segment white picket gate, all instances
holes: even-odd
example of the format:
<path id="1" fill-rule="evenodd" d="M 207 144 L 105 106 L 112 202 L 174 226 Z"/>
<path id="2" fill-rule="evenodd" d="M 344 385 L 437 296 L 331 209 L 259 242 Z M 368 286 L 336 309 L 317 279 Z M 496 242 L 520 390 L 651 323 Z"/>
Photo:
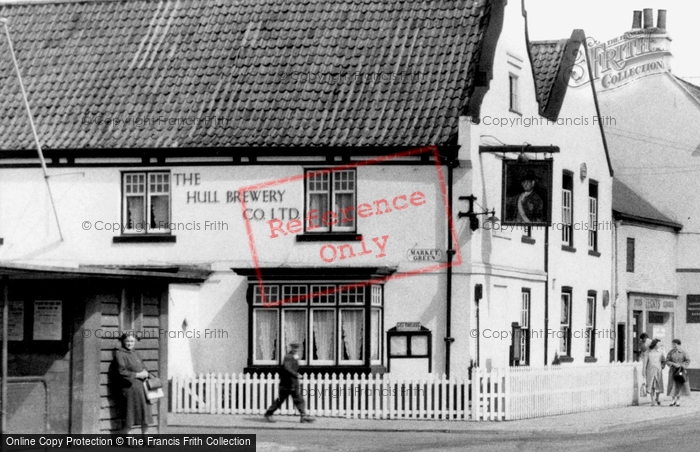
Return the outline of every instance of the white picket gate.
<path id="1" fill-rule="evenodd" d="M 469 380 L 458 377 L 433 376 L 425 379 L 397 380 L 390 376 L 372 375 L 304 375 L 300 382 L 302 395 L 309 415 L 323 417 L 341 417 L 363 419 L 427 419 L 464 420 L 470 418 L 469 389 Z M 257 375 L 201 374 L 193 377 L 173 377 L 170 384 L 171 413 L 248 414 L 262 415 L 277 397 L 279 382 L 277 375 Z M 295 410 L 289 397 L 278 414 L 294 414 Z"/>

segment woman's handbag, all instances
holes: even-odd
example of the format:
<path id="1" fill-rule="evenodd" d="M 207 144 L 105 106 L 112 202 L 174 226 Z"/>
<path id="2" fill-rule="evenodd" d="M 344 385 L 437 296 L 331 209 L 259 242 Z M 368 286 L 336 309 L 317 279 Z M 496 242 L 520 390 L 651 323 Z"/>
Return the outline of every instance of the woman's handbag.
<path id="1" fill-rule="evenodd" d="M 675 381 L 679 384 L 684 384 L 686 381 L 686 372 L 687 372 L 685 368 L 681 366 L 675 368 L 673 377 Z"/>
<path id="2" fill-rule="evenodd" d="M 149 403 L 154 403 L 160 398 L 164 397 L 163 386 L 162 381 L 156 377 L 150 376 L 144 383 L 143 385 L 146 398 Z"/>
<path id="3" fill-rule="evenodd" d="M 149 390 L 153 390 L 163 388 L 163 386 L 162 381 L 158 378 L 151 375 L 146 381 Z"/>
<path id="4" fill-rule="evenodd" d="M 646 383 L 642 383 L 639 390 L 639 397 L 642 398 L 646 397 L 647 393 L 646 388 Z"/>

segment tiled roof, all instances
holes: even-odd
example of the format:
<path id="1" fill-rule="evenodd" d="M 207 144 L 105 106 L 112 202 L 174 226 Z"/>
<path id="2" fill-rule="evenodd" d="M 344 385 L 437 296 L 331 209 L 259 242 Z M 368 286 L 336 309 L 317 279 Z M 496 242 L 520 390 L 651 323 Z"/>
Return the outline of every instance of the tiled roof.
<path id="1" fill-rule="evenodd" d="M 570 81 L 571 73 L 578 65 L 576 59 L 581 43 L 585 41 L 585 36 L 582 30 L 574 30 L 570 38 L 566 39 L 545 41 L 534 41 L 529 43 L 530 56 L 535 84 L 536 97 L 541 115 L 553 120 L 558 118 L 565 94 Z"/>
<path id="2" fill-rule="evenodd" d="M 547 105 L 559 68 L 567 42 L 567 38 L 561 40 L 541 41 L 531 42 L 530 45 L 531 56 L 534 73 L 536 92 L 536 98 L 541 107 Z"/>
<path id="3" fill-rule="evenodd" d="M 613 178 L 613 212 L 616 217 L 621 217 L 643 222 L 665 226 L 680 230 L 682 226 L 657 210 L 654 206 L 617 178 Z"/>
<path id="4" fill-rule="evenodd" d="M 2 5 L 0 16 L 10 18 L 9 26 L 42 145 L 54 149 L 97 149 L 273 146 L 278 147 L 325 146 L 417 146 L 447 143 L 457 130 L 459 113 L 470 98 L 475 64 L 489 16 L 489 0 L 162 0 L 92 1 Z M 0 36 L 0 150 L 35 149 L 5 36 Z"/>

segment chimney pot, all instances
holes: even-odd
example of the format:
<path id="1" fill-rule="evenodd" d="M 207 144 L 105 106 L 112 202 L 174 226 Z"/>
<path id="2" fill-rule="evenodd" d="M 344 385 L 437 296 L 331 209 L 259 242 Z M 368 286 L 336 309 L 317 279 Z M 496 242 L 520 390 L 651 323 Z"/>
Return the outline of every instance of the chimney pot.
<path id="1" fill-rule="evenodd" d="M 653 9 L 649 8 L 646 8 L 642 11 L 644 11 L 644 27 L 645 29 L 649 28 L 653 28 Z"/>
<path id="2" fill-rule="evenodd" d="M 663 9 L 659 9 L 658 11 L 657 28 L 666 30 L 666 19 L 667 11 Z"/>
<path id="3" fill-rule="evenodd" d="M 641 29 L 642 11 L 635 10 L 633 13 L 633 23 L 632 28 L 635 29 Z"/>

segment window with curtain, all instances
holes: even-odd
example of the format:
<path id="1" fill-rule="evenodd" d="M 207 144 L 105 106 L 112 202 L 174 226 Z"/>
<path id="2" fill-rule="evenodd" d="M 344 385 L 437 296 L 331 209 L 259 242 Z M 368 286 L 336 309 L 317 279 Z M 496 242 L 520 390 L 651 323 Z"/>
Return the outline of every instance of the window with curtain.
<path id="1" fill-rule="evenodd" d="M 254 334 L 256 347 L 255 348 L 255 362 L 275 364 L 278 356 L 277 352 L 278 348 L 277 331 L 278 333 L 278 312 L 274 310 L 268 310 L 262 309 L 256 311 L 254 317 Z"/>
<path id="2" fill-rule="evenodd" d="M 359 310 L 341 309 L 340 313 L 341 317 L 341 354 L 340 361 L 348 363 L 361 363 L 363 359 L 364 330 L 363 311 Z"/>
<path id="3" fill-rule="evenodd" d="M 571 292 L 567 291 L 561 293 L 561 306 L 560 329 L 560 336 L 559 340 L 560 342 L 559 351 L 561 355 L 570 356 L 571 350 L 570 333 L 571 335 Z"/>
<path id="4" fill-rule="evenodd" d="M 326 169 L 317 169 L 307 171 L 306 182 L 307 186 L 306 213 L 305 218 L 309 217 L 304 226 L 306 232 L 356 232 L 356 171 L 352 169 L 337 171 Z"/>
<path id="5" fill-rule="evenodd" d="M 142 234 L 153 233 L 169 233 L 171 220 L 170 203 L 170 194 L 171 188 L 169 172 L 126 172 L 122 174 L 123 190 L 122 208 L 123 222 L 123 232 L 130 234 L 138 233 Z"/>
<path id="6" fill-rule="evenodd" d="M 254 284 L 251 296 L 253 338 L 251 362 L 255 365 L 279 365 L 287 352 L 290 344 L 296 342 L 302 345 L 300 353 L 304 366 L 334 366 L 381 365 L 383 361 L 383 287 L 379 285 L 366 286 L 362 284 L 294 281 L 289 283 Z"/>
<path id="7" fill-rule="evenodd" d="M 300 360 L 303 363 L 306 359 L 306 314 L 304 310 L 290 309 L 283 309 L 283 345 L 285 355 L 290 349 L 290 344 L 297 343 L 301 345 L 299 350 Z"/>

